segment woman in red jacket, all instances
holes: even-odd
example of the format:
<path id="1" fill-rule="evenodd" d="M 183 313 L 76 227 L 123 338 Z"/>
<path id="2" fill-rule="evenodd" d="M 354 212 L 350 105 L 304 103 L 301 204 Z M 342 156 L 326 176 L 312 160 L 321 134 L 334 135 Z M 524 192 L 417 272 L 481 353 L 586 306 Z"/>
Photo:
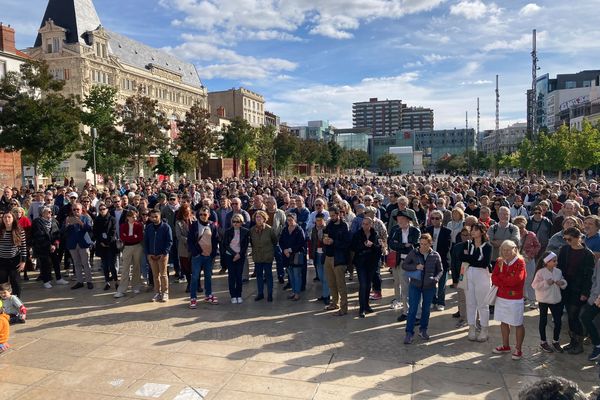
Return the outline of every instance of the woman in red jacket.
<path id="1" fill-rule="evenodd" d="M 138 221 L 137 215 L 137 211 L 132 209 L 127 211 L 127 222 L 120 225 L 120 239 L 123 243 L 122 269 L 120 282 L 117 290 L 113 297 L 117 298 L 124 297 L 128 289 L 130 281 L 134 294 L 140 293 L 141 287 L 141 265 L 144 254 L 143 244 L 144 234 L 144 227 L 142 223 Z"/>
<path id="2" fill-rule="evenodd" d="M 526 277 L 525 261 L 519 254 L 516 244 L 513 241 L 507 240 L 502 243 L 500 250 L 500 256 L 497 260 L 492 275 L 492 284 L 498 288 L 495 306 L 494 319 L 501 321 L 502 345 L 494 348 L 493 353 L 498 354 L 502 354 L 511 352 L 511 348 L 509 344 L 510 328 L 511 326 L 515 327 L 516 335 L 516 348 L 512 355 L 512 360 L 520 360 L 522 357 L 522 344 L 524 340 L 525 332 L 523 323 L 524 303 L 523 290 Z"/>

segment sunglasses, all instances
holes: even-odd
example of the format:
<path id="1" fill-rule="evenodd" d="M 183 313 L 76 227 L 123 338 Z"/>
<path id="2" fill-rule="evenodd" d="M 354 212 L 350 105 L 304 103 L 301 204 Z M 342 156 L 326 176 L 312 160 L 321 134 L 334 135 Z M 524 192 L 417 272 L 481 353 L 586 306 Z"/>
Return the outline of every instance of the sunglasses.
<path id="1" fill-rule="evenodd" d="M 209 216 L 209 214 L 205 213 L 202 213 L 198 215 L 202 216 Z"/>
<path id="2" fill-rule="evenodd" d="M 107 210 L 107 208 L 106 207 L 102 207 L 98 209 L 101 211 Z"/>
<path id="3" fill-rule="evenodd" d="M 432 217 L 429 219 L 434 220 L 441 220 L 441 218 L 437 217 Z"/>
<path id="4" fill-rule="evenodd" d="M 233 223 L 242 223 L 242 221 L 236 220 L 237 221 L 233 221 Z"/>

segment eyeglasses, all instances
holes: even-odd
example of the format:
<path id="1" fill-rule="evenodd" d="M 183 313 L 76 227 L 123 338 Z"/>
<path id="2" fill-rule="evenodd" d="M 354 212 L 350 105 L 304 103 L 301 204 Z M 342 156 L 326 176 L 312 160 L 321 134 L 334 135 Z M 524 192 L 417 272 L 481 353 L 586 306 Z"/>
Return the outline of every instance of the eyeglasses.
<path id="1" fill-rule="evenodd" d="M 205 213 L 202 213 L 198 215 L 202 216 L 209 216 L 209 214 Z"/>
<path id="2" fill-rule="evenodd" d="M 107 208 L 106 207 L 102 207 L 98 209 L 101 211 L 107 210 Z"/>
<path id="3" fill-rule="evenodd" d="M 242 221 L 236 220 L 237 221 L 233 221 L 233 223 L 242 223 Z"/>
<path id="4" fill-rule="evenodd" d="M 429 219 L 434 220 L 441 220 L 441 218 L 439 217 L 432 217 Z"/>
<path id="5" fill-rule="evenodd" d="M 178 200 L 176 198 L 173 198 L 169 199 L 169 201 L 173 201 Z"/>

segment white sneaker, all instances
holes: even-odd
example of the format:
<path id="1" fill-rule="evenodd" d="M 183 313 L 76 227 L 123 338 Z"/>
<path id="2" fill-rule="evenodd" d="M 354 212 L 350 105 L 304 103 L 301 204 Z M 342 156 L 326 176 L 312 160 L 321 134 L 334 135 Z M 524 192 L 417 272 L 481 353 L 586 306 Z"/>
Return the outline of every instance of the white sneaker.
<path id="1" fill-rule="evenodd" d="M 49 282 L 47 282 L 43 284 L 43 287 L 47 289 L 51 289 L 52 287 L 51 283 Z"/>
<path id="2" fill-rule="evenodd" d="M 231 303 L 233 304 L 237 304 L 238 302 L 238 298 L 234 298 L 236 297 L 232 298 L 231 299 Z"/>
<path id="3" fill-rule="evenodd" d="M 166 302 L 169 300 L 169 296 L 168 293 L 163 293 L 161 297 L 161 302 Z"/>
<path id="4" fill-rule="evenodd" d="M 438 311 L 443 311 L 445 310 L 445 306 L 441 305 L 436 305 L 435 309 Z"/>
<path id="5" fill-rule="evenodd" d="M 399 302 L 395 299 L 391 302 L 390 307 L 390 309 L 397 309 L 398 303 Z"/>
<path id="6" fill-rule="evenodd" d="M 237 298 L 237 303 L 239 304 L 243 303 L 243 299 L 240 297 Z"/>
<path id="7" fill-rule="evenodd" d="M 152 299 L 152 302 L 156 302 L 160 301 L 162 297 L 160 293 L 155 293 L 155 294 Z"/>
<path id="8" fill-rule="evenodd" d="M 133 289 L 133 293 L 135 294 L 139 294 L 140 292 L 140 290 L 136 288 L 137 289 Z"/>
<path id="9" fill-rule="evenodd" d="M 69 282 L 62 278 L 56 281 L 57 286 L 58 285 L 68 285 L 69 283 Z"/>
<path id="10" fill-rule="evenodd" d="M 112 296 L 115 298 L 121 298 L 125 296 L 125 294 L 121 292 L 118 292 L 118 291 Z"/>

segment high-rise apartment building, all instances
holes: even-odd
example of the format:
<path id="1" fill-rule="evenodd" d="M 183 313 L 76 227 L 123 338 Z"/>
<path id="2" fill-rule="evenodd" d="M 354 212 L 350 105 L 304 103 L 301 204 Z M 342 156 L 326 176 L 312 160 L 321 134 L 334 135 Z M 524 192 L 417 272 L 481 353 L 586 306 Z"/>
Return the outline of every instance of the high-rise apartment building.
<path id="1" fill-rule="evenodd" d="M 402 116 L 402 108 L 407 106 L 402 104 L 402 100 L 378 100 L 378 98 L 370 98 L 368 102 L 361 102 L 353 103 L 352 109 L 353 113 L 353 128 L 363 127 L 371 129 L 373 136 L 390 136 L 401 128 Z"/>
<path id="2" fill-rule="evenodd" d="M 402 109 L 401 122 L 401 130 L 433 130 L 434 122 L 433 110 L 429 108 L 417 107 L 406 107 Z"/>
<path id="3" fill-rule="evenodd" d="M 249 90 L 241 87 L 238 89 L 233 88 L 228 90 L 211 92 L 208 93 L 208 101 L 211 112 L 223 107 L 224 113 L 224 117 L 228 119 L 232 119 L 237 117 L 245 119 L 251 126 L 258 127 L 265 124 L 264 96 Z"/>

